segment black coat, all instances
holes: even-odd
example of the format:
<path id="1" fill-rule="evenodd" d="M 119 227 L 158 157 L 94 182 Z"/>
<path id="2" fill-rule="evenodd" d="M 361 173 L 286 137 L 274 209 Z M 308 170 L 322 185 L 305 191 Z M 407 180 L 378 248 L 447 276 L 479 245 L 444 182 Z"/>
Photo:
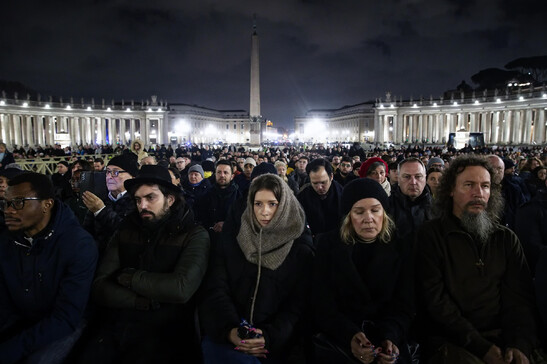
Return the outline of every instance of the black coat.
<path id="1" fill-rule="evenodd" d="M 265 347 L 273 357 L 282 357 L 289 354 L 291 344 L 297 339 L 295 333 L 306 307 L 306 301 L 313 262 L 314 249 L 310 232 L 307 228 L 300 238 L 296 239 L 285 261 L 274 271 L 262 266 L 259 290 L 254 309 L 254 326 L 264 331 Z M 225 224 L 220 243 L 215 246 L 208 276 L 203 291 L 203 298 L 200 308 L 200 317 L 203 333 L 219 343 L 229 343 L 227 338 L 230 330 L 238 326 L 242 318 L 249 320 L 251 304 L 257 278 L 258 266 L 247 261 L 237 242 L 237 236 L 240 226 L 229 226 Z"/>
<path id="2" fill-rule="evenodd" d="M 186 180 L 182 183 L 183 191 L 183 195 L 188 206 L 193 207 L 196 201 L 207 193 L 212 187 L 211 182 L 207 179 L 203 179 L 201 183 L 197 186 L 193 186 Z"/>
<path id="3" fill-rule="evenodd" d="M 413 201 L 401 192 L 400 187 L 398 186 L 393 189 L 389 199 L 390 205 L 389 214 L 394 221 L 397 229 L 396 232 L 398 239 L 413 242 L 420 226 L 426 221 L 430 220 L 432 217 L 431 209 L 432 205 L 432 200 L 429 188 L 426 185 L 422 193 Z"/>
<path id="4" fill-rule="evenodd" d="M 415 310 L 414 305 L 413 270 L 409 244 L 393 240 L 389 243 L 375 242 L 358 246 L 342 243 L 338 229 L 318 236 L 313 289 L 314 315 L 317 329 L 349 353 L 351 353 L 351 338 L 362 330 L 374 346 L 379 346 L 383 340 L 390 339 L 400 350 L 401 356 L 399 362 L 407 362 L 409 354 L 406 350 L 406 334 L 414 317 Z M 366 249 L 363 255 L 353 256 L 355 249 Z M 368 257 L 360 266 L 356 266 L 356 260 L 361 261 L 361 256 Z"/>
<path id="5" fill-rule="evenodd" d="M 531 272 L 534 274 L 537 260 L 540 253 L 547 245 L 547 191 L 541 191 L 530 202 L 526 203 L 519 208 L 516 215 L 515 231 L 521 243 Z"/>
<path id="6" fill-rule="evenodd" d="M 326 232 L 338 228 L 341 216 L 340 215 L 340 200 L 342 193 L 342 186 L 337 182 L 333 180 L 325 199 L 321 199 L 311 185 L 305 188 L 299 193 L 297 197 L 305 212 L 308 224 L 314 236 L 320 233 Z"/>
<path id="7" fill-rule="evenodd" d="M 202 196 L 198 199 L 194 205 L 195 221 L 206 229 L 208 229 L 218 222 L 225 221 L 229 210 L 232 205 L 237 199 L 241 197 L 241 193 L 239 190 L 238 185 L 232 182 L 227 188 L 223 189 L 219 188 L 216 184 L 211 188 Z"/>

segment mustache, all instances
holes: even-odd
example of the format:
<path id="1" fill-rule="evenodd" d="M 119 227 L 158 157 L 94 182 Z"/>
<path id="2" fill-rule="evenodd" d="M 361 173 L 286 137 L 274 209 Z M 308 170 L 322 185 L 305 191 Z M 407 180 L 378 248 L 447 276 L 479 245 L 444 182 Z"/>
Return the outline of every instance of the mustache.
<path id="1" fill-rule="evenodd" d="M 481 200 L 474 200 L 469 202 L 465 205 L 468 206 L 475 205 L 479 204 L 484 207 L 486 208 L 487 207 L 487 203 L 485 201 Z"/>
<path id="2" fill-rule="evenodd" d="M 149 214 L 155 217 L 155 214 L 152 212 L 148 210 L 142 210 L 139 214 L 141 217 L 145 214 Z"/>

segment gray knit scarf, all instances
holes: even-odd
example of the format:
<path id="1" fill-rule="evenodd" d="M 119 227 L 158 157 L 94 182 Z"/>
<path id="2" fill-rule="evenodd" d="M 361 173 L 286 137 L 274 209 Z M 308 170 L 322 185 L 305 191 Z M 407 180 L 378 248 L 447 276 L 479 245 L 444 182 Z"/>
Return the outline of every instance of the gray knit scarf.
<path id="1" fill-rule="evenodd" d="M 291 248 L 295 239 L 299 237 L 303 233 L 305 226 L 305 214 L 300 204 L 287 184 L 280 177 L 275 176 L 279 181 L 282 187 L 282 192 L 277 211 L 268 225 L 264 227 L 261 226 L 254 215 L 253 203 L 249 194 L 246 209 L 243 214 L 239 233 L 237 239 L 239 245 L 248 262 L 250 262 L 272 270 L 276 269 L 283 263 Z M 272 178 L 273 174 L 267 174 L 256 178 L 255 180 L 262 178 Z"/>

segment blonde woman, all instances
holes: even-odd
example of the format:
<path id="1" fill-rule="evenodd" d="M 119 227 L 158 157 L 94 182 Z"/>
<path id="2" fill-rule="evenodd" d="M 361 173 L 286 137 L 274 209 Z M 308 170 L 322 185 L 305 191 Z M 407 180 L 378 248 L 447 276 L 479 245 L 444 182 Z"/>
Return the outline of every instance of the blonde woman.
<path id="1" fill-rule="evenodd" d="M 276 161 L 274 165 L 277 171 L 278 176 L 282 178 L 289 186 L 294 193 L 296 195 L 297 195 L 299 191 L 298 184 L 292 177 L 287 175 L 287 165 L 285 162 L 278 160 L 280 161 Z"/>
<path id="2" fill-rule="evenodd" d="M 412 266 L 410 260 L 410 244 L 396 241 L 394 231 L 395 225 L 386 212 L 389 203 L 387 194 L 379 183 L 369 178 L 362 178 L 350 182 L 344 188 L 341 199 L 341 212 L 343 217 L 339 229 L 319 236 L 313 290 L 316 327 L 321 334 L 315 337 L 315 363 L 373 362 L 385 364 L 411 362 L 405 335 L 414 315 Z"/>

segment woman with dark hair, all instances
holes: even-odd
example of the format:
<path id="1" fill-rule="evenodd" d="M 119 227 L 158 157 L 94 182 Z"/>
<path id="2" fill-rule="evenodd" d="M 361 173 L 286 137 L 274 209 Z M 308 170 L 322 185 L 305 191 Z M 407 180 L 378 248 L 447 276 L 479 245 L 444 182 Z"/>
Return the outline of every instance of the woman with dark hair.
<path id="1" fill-rule="evenodd" d="M 432 167 L 427 170 L 427 173 L 426 182 L 431 192 L 433 198 L 437 195 L 437 191 L 440 185 L 441 179 L 443 172 L 440 168 L 436 167 Z"/>
<path id="2" fill-rule="evenodd" d="M 202 345 L 205 363 L 259 363 L 266 358 L 271 362 L 285 363 L 297 338 L 296 331 L 304 311 L 313 255 L 313 245 L 311 234 L 305 225 L 304 212 L 290 188 L 278 175 L 266 174 L 255 178 L 249 189 L 247 207 L 242 216 L 240 225 L 225 223 L 219 245 L 213 248 L 211 270 L 203 291 L 203 301 L 200 308 L 200 318 L 205 336 Z"/>
<path id="3" fill-rule="evenodd" d="M 382 159 L 378 157 L 371 157 L 364 162 L 361 166 L 359 170 L 359 176 L 362 178 L 370 178 L 377 181 L 383 188 L 388 196 L 389 197 L 391 193 L 391 185 L 388 179 L 387 181 L 388 168 L 387 163 Z"/>
<path id="4" fill-rule="evenodd" d="M 406 337 L 406 333 L 414 316 L 413 291 L 413 273 L 410 258 L 410 244 L 395 240 L 394 223 L 387 214 L 388 197 L 381 185 L 369 178 L 362 178 L 345 185 L 341 200 L 342 221 L 339 229 L 319 236 L 312 298 L 315 309 L 315 324 L 320 333 L 314 339 L 315 363 L 395 363 L 410 363 L 410 358 Z"/>

